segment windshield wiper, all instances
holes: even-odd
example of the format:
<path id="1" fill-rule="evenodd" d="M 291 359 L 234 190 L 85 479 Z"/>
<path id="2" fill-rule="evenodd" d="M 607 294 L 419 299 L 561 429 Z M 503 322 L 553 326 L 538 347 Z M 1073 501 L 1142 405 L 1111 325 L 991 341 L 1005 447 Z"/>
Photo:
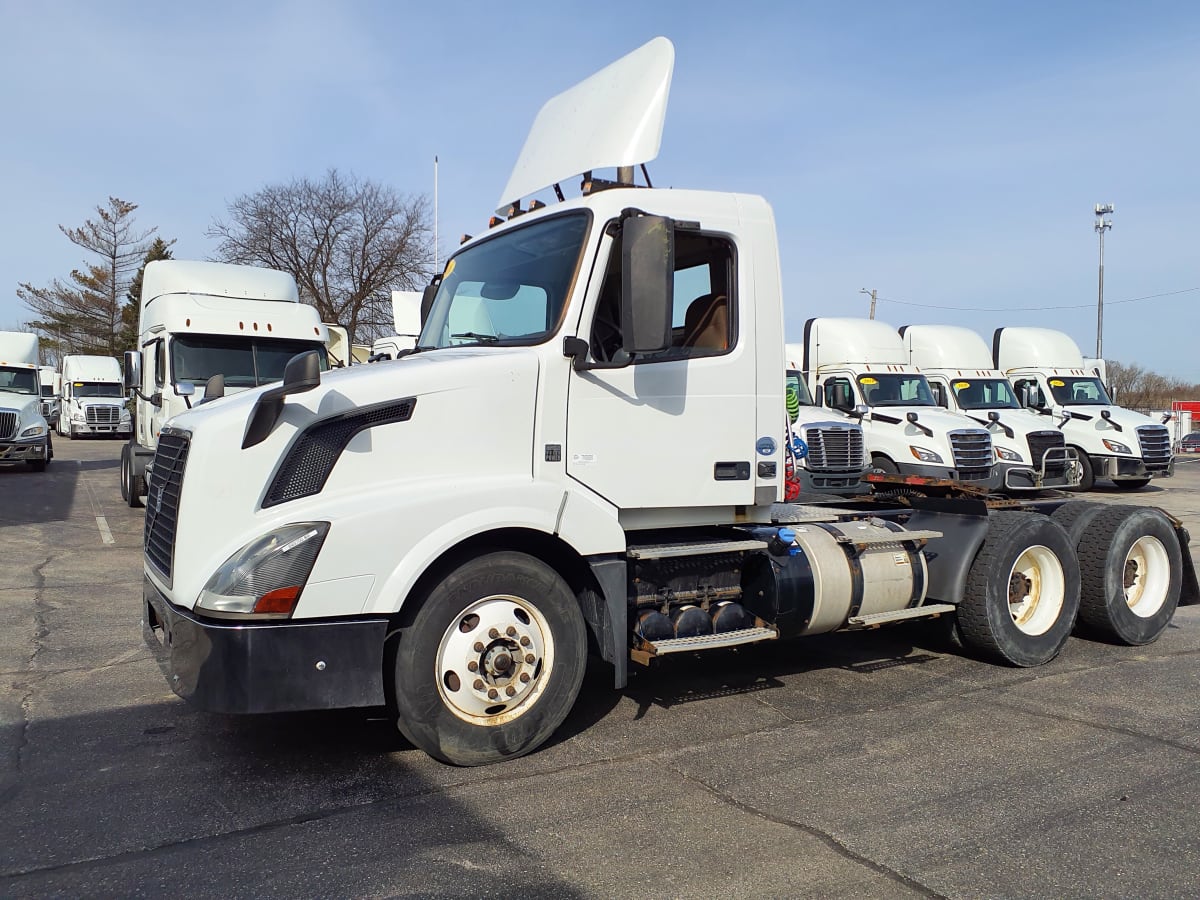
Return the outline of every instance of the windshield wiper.
<path id="1" fill-rule="evenodd" d="M 486 334 L 469 331 L 467 332 L 451 334 L 450 338 L 467 338 L 476 340 L 482 343 L 496 343 L 499 339 L 497 335 L 491 334 Z"/>

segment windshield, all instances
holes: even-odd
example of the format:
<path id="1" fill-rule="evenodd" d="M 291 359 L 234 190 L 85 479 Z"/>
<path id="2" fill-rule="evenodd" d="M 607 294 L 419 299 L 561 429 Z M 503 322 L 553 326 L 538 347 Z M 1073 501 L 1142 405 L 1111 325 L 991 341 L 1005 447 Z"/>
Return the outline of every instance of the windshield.
<path id="1" fill-rule="evenodd" d="M 259 386 L 282 380 L 284 368 L 289 360 L 298 354 L 311 350 L 320 351 L 322 372 L 329 369 L 324 344 L 318 341 L 288 340 L 199 335 L 175 337 L 171 345 L 171 358 L 175 383 L 188 382 L 202 384 L 215 374 L 223 374 L 227 388 L 245 388 Z"/>
<path id="2" fill-rule="evenodd" d="M 54 390 L 53 385 L 49 385 L 43 384 L 41 387 L 41 396 L 48 398 L 54 396 Z"/>
<path id="3" fill-rule="evenodd" d="M 122 384 L 114 382 L 72 382 L 72 394 L 77 398 L 97 397 L 122 398 L 124 394 Z"/>
<path id="4" fill-rule="evenodd" d="M 31 369 L 6 366 L 0 366 L 0 390 L 23 394 L 39 395 L 39 387 L 37 373 Z"/>
<path id="5" fill-rule="evenodd" d="M 504 234 L 470 248 L 449 261 L 417 346 L 428 349 L 471 344 L 538 343 L 556 329 L 579 263 L 590 216 L 585 211 L 550 218 Z"/>
<path id="6" fill-rule="evenodd" d="M 793 371 L 788 371 L 786 376 L 785 387 L 786 406 L 790 421 L 795 423 L 798 416 L 798 411 L 801 406 L 815 406 L 814 401 L 810 392 L 800 373 Z"/>
<path id="7" fill-rule="evenodd" d="M 1101 381 L 1095 377 L 1051 377 L 1048 382 L 1055 401 L 1059 405 L 1112 405 Z"/>
<path id="8" fill-rule="evenodd" d="M 909 374 L 884 374 L 862 375 L 857 378 L 866 403 L 873 407 L 902 406 L 935 406 L 932 393 L 924 375 L 907 373 Z"/>
<path id="9" fill-rule="evenodd" d="M 1016 409 L 1020 406 L 1008 381 L 1000 378 L 972 378 L 953 381 L 951 385 L 960 408 L 966 410 L 1008 408 Z"/>

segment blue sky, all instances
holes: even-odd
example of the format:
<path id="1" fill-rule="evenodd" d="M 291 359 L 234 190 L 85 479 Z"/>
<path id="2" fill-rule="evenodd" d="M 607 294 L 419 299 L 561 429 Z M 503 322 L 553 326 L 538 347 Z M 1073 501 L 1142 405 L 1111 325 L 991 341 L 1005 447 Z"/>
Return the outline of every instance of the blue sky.
<path id="1" fill-rule="evenodd" d="M 763 194 L 773 205 L 779 229 L 789 338 L 796 340 L 811 315 L 866 315 L 865 287 L 879 291 L 878 317 L 892 324 L 941 322 L 969 326 L 988 336 L 998 324 L 1040 324 L 1069 331 L 1087 354 L 1094 348 L 1098 250 L 1091 209 L 1099 201 L 1117 206 L 1106 244 L 1104 355 L 1200 383 L 1200 228 L 1200 7 L 1193 3 L 641 3 L 265 2 L 234 4 L 0 2 L 0 185 L 7 212 L 0 227 L 0 328 L 13 328 L 29 315 L 14 293 L 18 282 L 49 283 L 85 259 L 56 228 L 81 224 L 110 194 L 139 204 L 137 222 L 175 240 L 177 258 L 206 258 L 215 246 L 204 232 L 235 196 L 332 167 L 412 193 L 432 193 L 433 156 L 440 157 L 439 220 L 443 258 L 461 233 L 481 230 L 543 100 L 659 33 L 675 41 L 677 60 L 662 152 L 649 171 L 657 184 Z M 1173 296 L 1131 303 L 1113 301 L 1173 292 Z"/>

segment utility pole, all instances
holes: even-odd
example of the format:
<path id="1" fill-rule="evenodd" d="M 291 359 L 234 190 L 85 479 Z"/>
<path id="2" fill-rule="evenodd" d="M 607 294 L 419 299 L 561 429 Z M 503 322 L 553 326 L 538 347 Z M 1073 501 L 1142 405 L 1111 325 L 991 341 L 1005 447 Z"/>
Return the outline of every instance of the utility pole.
<path id="1" fill-rule="evenodd" d="M 1111 215 L 1114 211 L 1113 204 L 1096 204 L 1094 208 L 1095 218 L 1094 229 L 1099 235 L 1099 264 L 1096 348 L 1095 355 L 1097 359 L 1103 359 L 1102 343 L 1103 339 L 1104 272 L 1104 233 L 1112 227 L 1112 219 L 1104 219 L 1105 215 Z"/>
<path id="2" fill-rule="evenodd" d="M 875 289 L 868 290 L 864 288 L 858 293 L 869 295 L 871 299 L 869 317 L 872 321 L 875 317 L 877 297 L 877 290 Z"/>
<path id="3" fill-rule="evenodd" d="M 438 262 L 438 158 L 435 154 L 434 165 L 434 262 L 433 273 L 435 277 L 439 273 Z"/>

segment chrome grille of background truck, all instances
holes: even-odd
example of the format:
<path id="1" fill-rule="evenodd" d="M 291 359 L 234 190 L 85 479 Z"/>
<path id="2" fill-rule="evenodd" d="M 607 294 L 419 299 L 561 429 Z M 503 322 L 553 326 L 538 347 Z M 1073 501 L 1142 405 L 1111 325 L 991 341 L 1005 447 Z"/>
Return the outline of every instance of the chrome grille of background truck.
<path id="1" fill-rule="evenodd" d="M 1149 425 L 1136 428 L 1141 455 L 1148 471 L 1164 471 L 1168 469 L 1171 457 L 1171 442 L 1169 430 L 1165 427 L 1160 425 Z"/>
<path id="2" fill-rule="evenodd" d="M 804 430 L 804 439 L 808 447 L 807 468 L 812 471 L 849 472 L 860 472 L 864 466 L 864 448 L 862 431 L 856 428 L 852 428 L 834 427 L 809 427 Z"/>
<path id="3" fill-rule="evenodd" d="M 988 432 L 980 429 L 965 429 L 948 432 L 954 456 L 954 464 L 960 480 L 978 480 L 990 477 L 994 459 L 991 437 Z"/>

